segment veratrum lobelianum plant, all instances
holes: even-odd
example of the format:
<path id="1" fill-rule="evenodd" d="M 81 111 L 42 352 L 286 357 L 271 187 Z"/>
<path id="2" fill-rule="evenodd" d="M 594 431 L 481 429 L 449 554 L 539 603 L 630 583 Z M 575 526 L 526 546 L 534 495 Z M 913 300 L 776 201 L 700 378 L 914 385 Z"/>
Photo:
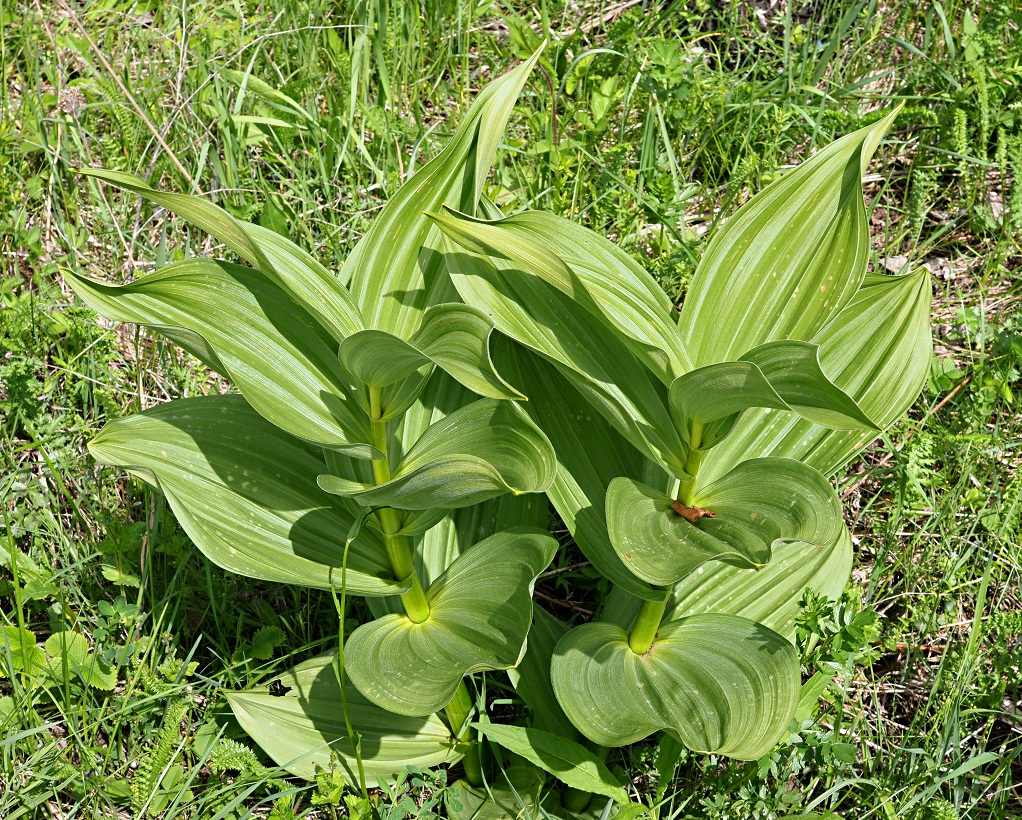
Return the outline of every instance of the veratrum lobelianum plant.
<path id="1" fill-rule="evenodd" d="M 694 750 L 753 760 L 767 753 L 789 724 L 801 696 L 799 656 L 793 645 L 798 602 L 806 587 L 836 598 L 849 579 L 853 546 L 830 476 L 908 409 L 921 389 L 931 357 L 930 288 L 925 270 L 898 277 L 867 274 L 870 243 L 860 178 L 896 111 L 873 124 L 834 142 L 750 200 L 709 242 L 678 315 L 670 299 L 645 271 L 607 239 L 558 216 L 530 211 L 504 218 L 491 206 L 488 221 L 447 210 L 432 215 L 447 235 L 447 262 L 458 293 L 516 343 L 498 361 L 502 372 L 531 397 L 526 409 L 555 445 L 559 472 L 547 494 L 584 554 L 615 586 L 596 621 L 579 626 L 547 625 L 545 646 L 530 638 L 529 655 L 549 654 L 549 687 L 532 705 L 556 725 L 561 709 L 576 729 L 599 746 L 622 746 L 663 730 Z"/>
<path id="2" fill-rule="evenodd" d="M 230 693 L 239 722 L 275 761 L 301 777 L 338 763 L 353 783 L 465 757 L 467 783 L 456 784 L 449 815 L 517 816 L 522 808 L 556 809 L 542 789 L 544 769 L 569 785 L 568 806 L 579 810 L 591 791 L 623 804 L 628 796 L 575 729 L 601 747 L 627 744 L 661 730 L 696 750 L 752 759 L 768 751 L 789 723 L 800 693 L 792 617 L 807 586 L 836 597 L 848 579 L 852 545 L 828 476 L 906 409 L 917 394 L 929 359 L 929 294 L 925 276 L 865 276 L 869 245 L 859 177 L 891 118 L 838 141 L 750 201 L 709 244 L 680 316 L 655 282 L 613 243 L 563 219 L 530 212 L 504 219 L 481 194 L 487 168 L 533 58 L 484 89 L 447 149 L 399 189 L 335 277 L 293 243 L 257 225 L 242 223 L 200 198 L 156 191 L 135 177 L 105 170 L 86 173 L 139 193 L 208 231 L 249 265 L 191 258 L 121 287 L 67 274 L 77 293 L 102 314 L 155 328 L 231 380 L 241 394 L 180 400 L 110 424 L 89 447 L 99 460 L 122 467 L 163 489 L 188 535 L 211 560 L 242 575 L 363 595 L 377 618 L 353 631 L 338 663 L 328 654 L 279 677 L 288 694 Z M 616 584 L 596 622 L 571 629 L 531 603 L 532 584 L 555 552 L 536 493 L 545 491 L 594 566 Z M 490 724 L 482 712 L 474 726 L 513 755 L 505 775 L 484 788 L 465 674 L 505 668 L 528 710 L 529 728 Z M 490 337 L 494 326 L 518 343 L 511 348 Z"/>

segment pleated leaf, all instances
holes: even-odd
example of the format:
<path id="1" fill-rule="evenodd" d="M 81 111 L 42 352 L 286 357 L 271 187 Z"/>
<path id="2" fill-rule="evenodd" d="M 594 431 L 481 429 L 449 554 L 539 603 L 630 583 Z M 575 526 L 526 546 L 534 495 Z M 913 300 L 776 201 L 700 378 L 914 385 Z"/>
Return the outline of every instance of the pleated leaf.
<path id="1" fill-rule="evenodd" d="M 795 617 L 800 611 L 799 602 L 806 588 L 837 601 L 847 584 L 851 573 L 853 553 L 850 531 L 844 526 L 834 545 L 824 546 L 797 541 L 780 543 L 774 546 L 771 562 L 760 568 L 743 568 L 723 561 L 704 564 L 676 584 L 664 618 L 668 621 L 690 614 L 709 613 L 726 613 L 748 618 L 764 625 L 793 642 L 795 635 Z"/>
<path id="2" fill-rule="evenodd" d="M 931 291 L 928 273 L 923 269 L 904 276 L 870 276 L 848 306 L 812 340 L 819 345 L 822 370 L 882 429 L 903 417 L 922 389 L 932 359 L 932 336 L 930 324 Z M 723 474 L 742 458 L 777 455 L 804 461 L 826 475 L 833 474 L 874 438 L 868 431 L 830 430 L 786 412 L 756 410 L 744 415 L 726 440 L 705 455 L 700 476 L 710 480 Z"/>
<path id="3" fill-rule="evenodd" d="M 200 197 L 156 190 L 135 175 L 104 169 L 82 169 L 81 173 L 101 180 L 141 195 L 185 219 L 220 241 L 293 297 L 338 341 L 364 327 L 356 304 L 344 286 L 315 258 L 278 233 L 258 225 L 237 220 L 225 210 Z"/>
<path id="4" fill-rule="evenodd" d="M 334 664 L 334 653 L 311 659 L 274 680 L 274 684 L 288 689 L 282 697 L 262 691 L 226 692 L 225 696 L 241 726 L 277 764 L 298 777 L 314 781 L 318 770 L 330 770 L 336 761 L 349 784 L 359 783 L 358 766 L 347 733 Z M 361 736 L 361 753 L 365 774 L 370 783 L 380 778 L 390 780 L 405 773 L 408 766 L 423 769 L 444 763 L 453 764 L 461 758 L 449 729 L 438 716 L 408 717 L 385 711 L 370 703 L 349 683 L 346 694 L 353 729 Z"/>
<path id="5" fill-rule="evenodd" d="M 830 381 L 820 366 L 817 345 L 796 341 L 779 341 L 764 344 L 744 354 L 741 360 L 704 366 L 680 376 L 671 385 L 669 397 L 672 411 L 681 433 L 692 444 L 691 431 L 698 428 L 699 438 L 695 445 L 703 450 L 712 447 L 729 433 L 743 411 L 757 407 L 787 410 L 820 425 L 843 429 L 877 429 L 873 423 L 851 398 Z"/>
<path id="6" fill-rule="evenodd" d="M 429 618 L 418 625 L 402 614 L 389 615 L 356 628 L 345 645 L 346 669 L 353 684 L 375 704 L 391 712 L 406 715 L 426 715 L 446 707 L 464 676 L 476 671 L 506 669 L 517 665 L 524 654 L 526 638 L 532 619 L 532 590 L 536 578 L 553 558 L 558 543 L 543 531 L 519 529 L 495 534 L 464 552 L 428 589 Z"/>
<path id="7" fill-rule="evenodd" d="M 501 370 L 532 398 L 523 408 L 550 439 L 555 451 L 558 465 L 554 481 L 547 490 L 548 497 L 578 546 L 597 570 L 616 585 L 641 598 L 658 599 L 661 595 L 634 575 L 612 545 L 607 530 L 605 500 L 607 488 L 612 480 L 620 476 L 641 477 L 643 472 L 642 457 L 624 438 L 611 428 L 564 376 L 550 363 L 519 347 L 514 349 L 508 343 L 499 349 L 498 361 Z"/>
<path id="8" fill-rule="evenodd" d="M 350 282 L 351 291 L 368 327 L 391 333 L 400 338 L 409 339 L 419 326 L 423 312 L 432 304 L 450 300 L 439 242 L 440 232 L 424 214 L 446 204 L 473 213 L 507 120 L 520 91 L 539 56 L 539 50 L 532 57 L 483 88 L 444 150 L 417 172 L 393 196 L 348 257 L 341 271 L 341 278 Z"/>
<path id="9" fill-rule="evenodd" d="M 745 461 L 721 479 L 697 491 L 690 507 L 675 507 L 673 498 L 629 478 L 613 479 L 607 492 L 607 524 L 612 544 L 636 576 L 659 587 L 675 583 L 708 560 L 734 559 L 760 567 L 770 560 L 773 546 L 781 541 L 798 540 L 826 547 L 836 542 L 844 528 L 839 498 L 825 478 L 813 469 L 791 459 L 768 458 Z"/>
<path id="10" fill-rule="evenodd" d="M 432 306 L 424 314 L 422 324 L 409 342 L 388 333 L 377 330 L 366 330 L 349 336 L 341 343 L 338 354 L 341 365 L 348 373 L 369 386 L 383 387 L 407 378 L 420 369 L 437 365 L 478 395 L 498 399 L 526 399 L 523 395 L 505 382 L 494 370 L 489 350 L 489 339 L 495 327 L 481 312 L 462 304 L 446 304 Z"/>
<path id="11" fill-rule="evenodd" d="M 631 445 L 677 474 L 684 474 L 686 448 L 673 423 L 667 406 L 666 387 L 594 313 L 579 309 L 572 299 L 540 278 L 520 271 L 510 263 L 460 250 L 451 243 L 446 258 L 451 277 L 464 302 L 484 312 L 502 333 L 554 363 L 565 377 Z M 537 398 L 527 391 L 531 401 Z"/>
<path id="12" fill-rule="evenodd" d="M 215 352 L 229 376 L 255 410 L 286 432 L 361 458 L 372 458 L 367 418 L 350 395 L 348 381 L 336 360 L 336 342 L 300 304 L 255 269 L 210 259 L 193 259 L 169 265 L 127 285 L 112 285 L 67 272 L 65 276 L 78 295 L 99 313 L 119 321 L 162 327 L 178 327 L 201 336 Z"/>
<path id="13" fill-rule="evenodd" d="M 382 387 L 406 378 L 420 368 L 432 365 L 430 359 L 410 344 L 387 332 L 369 329 L 349 336 L 340 345 L 338 356 L 341 365 L 349 374 L 372 387 Z"/>
<path id="14" fill-rule="evenodd" d="M 324 588 L 340 584 L 343 539 L 353 523 L 353 514 L 316 485 L 316 477 L 325 467 L 320 451 L 276 428 L 253 410 L 240 395 L 185 398 L 109 423 L 88 446 L 96 460 L 128 469 L 162 489 L 184 530 L 206 557 L 223 568 L 256 579 Z M 394 578 L 380 537 L 365 527 L 350 547 L 347 568 L 347 591 L 362 595 L 391 595 L 402 591 L 402 585 Z"/>
<path id="15" fill-rule="evenodd" d="M 556 463 L 552 445 L 541 431 L 515 403 L 481 399 L 452 413 L 429 427 L 395 468 L 390 481 L 377 485 L 329 475 L 320 476 L 319 485 L 328 492 L 351 498 L 366 507 L 386 506 L 411 510 L 434 508 L 452 509 L 473 505 L 505 493 L 520 494 L 546 491 L 555 477 Z"/>
<path id="16" fill-rule="evenodd" d="M 421 326 L 412 339 L 412 343 L 423 352 L 437 365 L 474 393 L 487 398 L 525 400 L 525 396 L 508 384 L 494 368 L 490 350 L 490 341 L 495 327 L 483 311 L 462 304 L 452 303 L 432 306 L 425 312 Z"/>
<path id="17" fill-rule="evenodd" d="M 832 143 L 751 199 L 715 234 L 702 257 L 686 296 L 679 323 L 682 340 L 696 367 L 740 358 L 743 353 L 765 342 L 784 339 L 809 340 L 849 302 L 862 283 L 869 255 L 869 236 L 861 184 L 867 165 L 896 111 L 881 120 Z"/>
<path id="18" fill-rule="evenodd" d="M 531 211 L 494 221 L 487 221 L 446 210 L 431 216 L 447 235 L 469 252 L 508 261 L 516 269 L 540 278 L 570 298 L 577 308 L 592 313 L 607 330 L 623 337 L 635 356 L 654 372 L 665 385 L 691 366 L 670 313 L 674 305 L 651 276 L 609 240 L 582 226 L 560 217 L 539 211 Z"/>
<path id="19" fill-rule="evenodd" d="M 627 566 L 639 577 L 648 583 L 662 585 L 672 584 L 709 560 L 734 559 L 745 565 L 761 565 L 769 559 L 769 545 L 749 538 L 717 538 L 689 522 L 673 509 L 674 499 L 633 479 L 620 477 L 611 481 L 607 494 L 607 522 L 610 539 Z"/>
<path id="20" fill-rule="evenodd" d="M 663 620 L 667 622 L 692 614 L 727 614 L 740 616 L 761 623 L 791 641 L 795 639 L 795 616 L 800 612 L 799 601 L 807 588 L 836 601 L 847 584 L 851 571 L 853 550 L 850 532 L 845 528 L 835 545 L 826 547 L 800 542 L 782 542 L 774 548 L 771 561 L 762 567 L 747 567 L 724 561 L 703 564 L 675 585 Z M 614 587 L 605 599 L 600 619 L 630 630 L 643 601 L 619 587 Z"/>
<path id="21" fill-rule="evenodd" d="M 517 526 L 545 529 L 549 521 L 549 506 L 544 495 L 537 493 L 517 496 L 506 493 L 483 503 L 451 510 L 435 510 L 420 513 L 426 515 L 440 512 L 445 516 L 415 541 L 416 567 L 425 589 L 443 573 L 459 555 L 476 543 L 495 533 Z M 471 392 L 442 371 L 434 373 L 421 395 L 395 426 L 394 442 L 399 451 L 410 449 L 430 424 L 441 420 L 473 399 Z M 375 616 L 404 612 L 403 606 L 397 598 L 372 598 L 367 600 Z M 418 516 L 420 511 L 400 511 L 402 517 Z M 364 462 L 347 459 L 345 463 L 350 466 L 368 465 Z M 366 469 L 360 480 L 370 481 L 372 470 Z M 373 524 L 375 517 L 371 517 L 368 523 Z"/>
<path id="22" fill-rule="evenodd" d="M 661 729 L 668 732 L 694 751 L 752 760 L 768 752 L 786 728 L 798 702 L 800 686 L 799 654 L 788 641 L 760 624 L 731 615 L 695 615 L 661 625 L 650 651 L 640 656 L 630 649 L 626 631 L 611 623 L 595 622 L 574 628 L 557 646 L 552 663 L 552 680 L 557 697 L 569 718 L 586 737 L 603 746 L 622 746 L 642 739 Z"/>

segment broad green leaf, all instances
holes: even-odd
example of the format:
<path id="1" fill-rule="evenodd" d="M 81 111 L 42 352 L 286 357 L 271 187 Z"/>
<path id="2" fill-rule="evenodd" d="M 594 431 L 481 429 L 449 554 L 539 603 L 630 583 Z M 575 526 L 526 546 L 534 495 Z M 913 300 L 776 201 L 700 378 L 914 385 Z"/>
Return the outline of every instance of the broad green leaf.
<path id="1" fill-rule="evenodd" d="M 237 220 L 227 212 L 201 197 L 156 190 L 134 175 L 106 169 L 82 169 L 81 173 L 101 180 L 141 195 L 187 220 L 220 241 L 298 301 L 338 341 L 364 326 L 355 302 L 340 282 L 321 264 L 306 252 L 286 238 L 262 226 Z"/>
<path id="2" fill-rule="evenodd" d="M 437 365 L 475 393 L 489 398 L 524 400 L 524 396 L 506 383 L 495 371 L 489 353 L 489 338 L 494 329 L 492 324 L 481 312 L 462 304 L 446 304 L 432 306 L 424 314 L 421 326 L 409 343 L 383 331 L 366 330 L 348 337 L 340 344 L 339 357 L 342 366 L 350 374 L 370 386 L 385 386 L 406 378 L 422 368 Z"/>
<path id="3" fill-rule="evenodd" d="M 81 277 L 70 271 L 64 275 L 79 296 L 97 311 L 120 322 L 179 327 L 202 336 L 217 354 L 229 376 L 255 410 L 284 431 L 322 445 L 342 450 L 355 457 L 368 458 L 377 451 L 366 442 L 370 441 L 368 419 L 351 396 L 347 380 L 336 359 L 336 342 L 303 307 L 256 270 L 216 260 L 194 259 L 169 265 L 127 285 L 113 285 Z"/>
<path id="4" fill-rule="evenodd" d="M 663 728 L 695 751 L 753 760 L 769 751 L 789 723 L 799 698 L 800 669 L 798 652 L 788 641 L 760 624 L 730 615 L 693 615 L 662 625 L 650 650 L 642 657 L 629 649 L 627 632 L 614 624 L 595 622 L 574 628 L 558 645 L 552 663 L 552 680 L 559 702 L 576 727 L 593 742 L 607 746 L 626 746 Z"/>
<path id="5" fill-rule="evenodd" d="M 508 675 L 516 691 L 525 702 L 529 710 L 532 726 L 565 738 L 576 737 L 576 731 L 557 702 L 550 679 L 550 664 L 554 648 L 559 640 L 568 632 L 568 626 L 541 607 L 534 605 L 533 614 L 534 620 L 529 632 L 526 652 L 518 666 L 508 670 Z"/>
<path id="6" fill-rule="evenodd" d="M 827 377 L 819 362 L 819 345 L 797 341 L 777 341 L 763 344 L 743 354 L 742 359 L 757 365 L 771 385 L 793 411 L 810 420 L 822 425 L 840 429 L 878 428 L 856 403 Z"/>
<path id="7" fill-rule="evenodd" d="M 620 477 L 611 483 L 607 496 L 607 527 L 614 547 L 637 576 L 658 587 L 674 584 L 708 560 L 736 559 L 759 567 L 770 561 L 773 547 L 783 541 L 801 541 L 827 547 L 837 542 L 844 530 L 840 501 L 828 481 L 815 470 L 791 459 L 764 458 L 745 461 L 711 485 L 697 489 L 691 505 L 676 510 L 673 499 L 635 481 Z M 690 522 L 683 514 L 687 511 L 697 520 Z"/>
<path id="8" fill-rule="evenodd" d="M 494 368 L 490 352 L 490 337 L 494 330 L 493 324 L 483 312 L 466 305 L 453 303 L 433 306 L 425 312 L 421 326 L 411 341 L 436 364 L 473 392 L 486 398 L 523 400 L 527 398 L 506 382 Z"/>
<path id="9" fill-rule="evenodd" d="M 557 549 L 556 541 L 544 532 L 523 529 L 506 531 L 492 536 L 468 549 L 430 586 L 426 594 L 431 613 L 425 622 L 416 624 L 404 615 L 392 614 L 358 627 L 345 644 L 346 669 L 352 683 L 370 700 L 382 708 L 404 715 L 424 715 L 440 710 L 449 703 L 464 676 L 476 671 L 506 669 L 517 665 L 524 654 L 526 637 L 532 620 L 532 590 L 536 577 L 550 563 Z"/>
<path id="10" fill-rule="evenodd" d="M 82 635 L 72 630 L 53 633 L 47 640 L 44 645 L 45 652 L 58 662 L 61 657 L 65 658 L 71 666 L 71 671 L 75 671 L 75 665 L 80 665 L 85 662 L 89 654 L 89 647 L 88 640 Z"/>
<path id="11" fill-rule="evenodd" d="M 367 327 L 386 331 L 408 340 L 419 326 L 423 312 L 432 304 L 450 300 L 439 243 L 440 233 L 424 214 L 446 204 L 473 213 L 504 128 L 520 91 L 539 55 L 538 51 L 530 59 L 490 83 L 479 94 L 446 148 L 396 192 L 348 257 L 341 271 L 341 278 L 349 282 L 354 300 L 359 305 Z"/>
<path id="12" fill-rule="evenodd" d="M 361 331 L 348 337 L 341 342 L 338 355 L 341 366 L 351 375 L 371 387 L 382 387 L 407 378 L 421 368 L 432 365 L 429 358 L 407 342 L 387 332 L 369 329 Z"/>
<path id="13" fill-rule="evenodd" d="M 240 395 L 184 398 L 108 424 L 88 446 L 97 461 L 126 468 L 163 490 L 183 528 L 199 549 L 214 563 L 233 572 L 264 580 L 324 588 L 339 584 L 344 538 L 355 519 L 350 511 L 316 485 L 316 478 L 325 468 L 320 450 L 282 432 L 253 411 Z M 350 547 L 347 568 L 348 592 L 363 595 L 387 595 L 402 592 L 402 585 L 393 578 L 382 542 L 375 532 L 365 526 Z"/>
<path id="14" fill-rule="evenodd" d="M 472 505 L 508 492 L 518 494 L 545 491 L 554 479 L 556 464 L 552 447 L 544 434 L 515 403 L 481 399 L 452 413 L 429 427 L 393 471 L 391 481 L 377 485 L 324 474 L 318 484 L 328 492 L 355 499 L 363 507 L 389 506 L 399 509 L 457 508 Z"/>
<path id="15" fill-rule="evenodd" d="M 686 448 L 669 414 L 665 386 L 639 361 L 618 336 L 613 333 L 591 312 L 578 310 L 573 300 L 536 276 L 526 274 L 501 260 L 457 250 L 451 243 L 446 258 L 451 277 L 463 300 L 487 314 L 502 333 L 553 362 L 569 381 L 634 447 L 678 474 L 684 474 Z"/>
<path id="16" fill-rule="evenodd" d="M 679 322 L 682 340 L 696 367 L 740 358 L 744 352 L 768 341 L 787 339 L 809 340 L 848 303 L 862 283 L 869 255 L 869 236 L 861 184 L 867 165 L 896 111 L 881 120 L 832 143 L 751 199 L 715 234 L 704 253 L 685 299 Z"/>
<path id="17" fill-rule="evenodd" d="M 274 680 L 288 690 L 282 697 L 260 691 L 224 693 L 239 723 L 277 764 L 298 777 L 313 781 L 318 769 L 330 770 L 334 755 L 349 783 L 358 784 L 358 769 L 347 733 L 341 705 L 339 686 L 332 653 L 304 663 Z M 443 763 L 453 764 L 462 757 L 448 728 L 437 715 L 413 718 L 386 712 L 369 702 L 349 683 L 347 698 L 353 729 L 361 736 L 361 755 L 367 779 L 389 779 L 404 774 L 408 766 L 423 769 Z"/>
<path id="18" fill-rule="evenodd" d="M 848 306 L 812 340 L 819 345 L 821 367 L 843 391 L 855 399 L 861 409 L 883 429 L 900 419 L 920 394 L 933 355 L 930 316 L 931 293 L 928 272 L 922 269 L 903 276 L 870 276 Z M 803 460 L 827 476 L 835 472 L 873 439 L 869 432 L 829 430 L 787 412 L 752 411 L 742 418 L 727 440 L 706 454 L 699 476 L 712 480 L 743 458 L 775 455 Z"/>
<path id="19" fill-rule="evenodd" d="M 643 471 L 642 456 L 600 417 L 565 377 L 551 364 L 528 351 L 506 344 L 498 349 L 498 365 L 520 388 L 532 397 L 523 408 L 548 436 L 556 452 L 558 467 L 554 481 L 547 491 L 547 496 L 584 554 L 597 570 L 615 584 L 642 598 L 656 599 L 661 595 L 635 576 L 618 555 L 607 533 L 605 501 L 607 487 L 614 478 L 621 476 L 640 477 Z"/>
<path id="20" fill-rule="evenodd" d="M 425 583 L 430 583 L 437 578 L 452 564 L 455 559 L 473 545 L 497 533 L 516 527 L 546 529 L 550 517 L 548 503 L 542 494 L 532 494 L 517 496 L 506 494 L 479 504 L 454 510 L 436 527 L 426 533 L 418 547 L 419 567 Z"/>
<path id="21" fill-rule="evenodd" d="M 506 260 L 517 269 L 540 278 L 570 298 L 576 306 L 593 314 L 609 332 L 616 332 L 625 338 L 632 352 L 666 384 L 691 367 L 670 314 L 673 307 L 670 300 L 653 278 L 609 240 L 582 226 L 552 214 L 530 211 L 495 221 L 487 221 L 447 210 L 430 215 L 447 235 L 465 249 L 474 253 Z"/>
<path id="22" fill-rule="evenodd" d="M 602 795 L 620 803 L 628 803 L 627 794 L 603 762 L 590 751 L 574 741 L 537 729 L 485 722 L 478 722 L 471 724 L 485 737 L 548 772 L 570 787 L 596 795 Z"/>
<path id="23" fill-rule="evenodd" d="M 670 621 L 687 615 L 720 613 L 740 616 L 761 623 L 791 641 L 795 638 L 795 619 L 804 590 L 809 588 L 834 600 L 840 596 L 850 577 L 853 551 L 850 533 L 846 527 L 835 545 L 827 547 L 801 542 L 782 542 L 774 547 L 771 561 L 761 568 L 742 567 L 726 562 L 713 562 L 702 565 L 675 585 L 663 620 Z M 630 629 L 642 601 L 616 586 L 606 598 L 601 619 Z"/>
<path id="24" fill-rule="evenodd" d="M 549 521 L 549 507 L 545 497 L 538 493 L 518 496 L 505 494 L 479 504 L 454 510 L 433 510 L 423 514 L 441 513 L 446 516 L 415 541 L 417 571 L 426 589 L 463 552 L 474 544 L 497 532 L 517 526 L 545 529 Z M 472 393 L 445 372 L 436 371 L 417 400 L 396 424 L 393 439 L 396 454 L 408 450 L 429 426 L 474 400 Z M 376 617 L 393 612 L 403 612 L 403 606 L 397 598 L 373 598 L 368 601 Z M 368 466 L 366 462 L 346 459 L 345 463 L 351 467 Z M 371 481 L 371 471 L 367 469 L 359 480 Z M 420 514 L 416 511 L 402 511 L 404 518 Z"/>
<path id="25" fill-rule="evenodd" d="M 776 544 L 770 563 L 760 568 L 744 568 L 721 562 L 704 565 L 675 585 L 665 616 L 668 620 L 692 614 L 721 612 L 742 616 L 763 624 L 791 641 L 795 635 L 795 617 L 799 611 L 799 601 L 807 587 L 836 601 L 850 578 L 853 552 L 850 532 L 843 526 L 840 537 L 830 546 L 795 541 Z"/>
<path id="26" fill-rule="evenodd" d="M 415 542 L 416 568 L 423 586 L 427 588 L 435 580 L 466 550 L 472 545 L 496 533 L 516 527 L 546 529 L 549 522 L 549 506 L 545 497 L 539 493 L 519 496 L 506 494 L 479 504 L 454 510 L 426 511 L 430 514 L 438 512 L 444 516 L 437 524 L 426 531 Z M 375 617 L 405 611 L 398 597 L 386 598 L 372 598 L 367 601 Z M 404 511 L 405 519 L 419 513 Z"/>
<path id="27" fill-rule="evenodd" d="M 705 562 L 713 560 L 733 559 L 743 564 L 761 565 L 769 561 L 769 545 L 748 538 L 738 539 L 714 537 L 686 519 L 673 509 L 675 499 L 632 479 L 620 477 L 611 481 L 607 494 L 607 522 L 610 539 L 619 555 L 638 577 L 649 583 L 661 586 L 672 584 Z"/>
<path id="28" fill-rule="evenodd" d="M 674 417 L 684 438 L 701 449 L 708 449 L 727 436 L 744 410 L 760 407 L 789 410 L 817 424 L 840 429 L 877 429 L 851 398 L 829 380 L 820 366 L 817 345 L 796 341 L 779 341 L 766 343 L 744 354 L 740 360 L 704 366 L 680 376 L 671 384 L 669 399 Z M 699 431 L 698 441 L 691 442 L 693 429 Z"/>

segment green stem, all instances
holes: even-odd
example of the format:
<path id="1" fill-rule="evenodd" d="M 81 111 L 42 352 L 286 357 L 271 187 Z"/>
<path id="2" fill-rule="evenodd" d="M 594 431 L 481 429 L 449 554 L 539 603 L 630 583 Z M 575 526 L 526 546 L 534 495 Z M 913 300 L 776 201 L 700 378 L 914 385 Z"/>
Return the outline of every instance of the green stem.
<path id="1" fill-rule="evenodd" d="M 415 623 L 422 623 L 429 618 L 430 608 L 415 568 L 413 553 L 407 537 L 399 534 L 402 527 L 401 514 L 393 508 L 384 507 L 377 510 L 383 531 L 385 547 L 394 573 L 399 580 L 411 582 L 411 588 L 400 596 L 406 615 Z M 372 444 L 383 454 L 383 458 L 371 460 L 374 477 L 377 484 L 385 483 L 391 479 L 386 432 L 386 424 L 382 419 L 382 390 L 378 387 L 371 387 L 369 391 L 370 397 L 370 424 Z"/>
<path id="2" fill-rule="evenodd" d="M 693 421 L 690 432 L 689 443 L 689 450 L 685 466 L 685 470 L 689 477 L 681 480 L 678 497 L 678 501 L 687 506 L 692 506 L 696 481 L 704 451 L 699 449 L 702 442 L 703 422 Z"/>
<path id="3" fill-rule="evenodd" d="M 481 786 L 483 781 L 480 754 L 481 750 L 476 731 L 470 727 L 466 726 L 474 705 L 464 680 L 462 680 L 456 693 L 444 710 L 452 732 L 457 737 L 461 737 L 458 746 L 465 752 L 462 761 L 467 782 L 473 786 Z"/>
<path id="4" fill-rule="evenodd" d="M 671 587 L 660 590 L 663 594 L 661 599 L 653 601 L 644 600 L 629 633 L 629 646 L 633 652 L 639 655 L 647 654 L 652 645 L 667 605 L 671 589 Z"/>
<path id="5" fill-rule="evenodd" d="M 413 554 L 408 537 L 399 534 L 402 527 L 400 511 L 383 506 L 377 511 L 384 536 L 384 543 L 391 566 L 397 578 L 411 581 L 411 588 L 400 596 L 407 616 L 414 623 L 423 623 L 429 618 L 430 608 L 415 567 Z M 464 751 L 463 763 L 466 779 L 473 786 L 481 786 L 483 782 L 477 733 L 466 725 L 474 705 L 463 680 L 452 699 L 444 710 L 454 736 L 461 738 L 459 745 Z M 382 390 L 378 387 L 370 387 L 370 427 L 372 445 L 383 454 L 383 458 L 372 460 L 374 479 L 379 486 L 391 479 L 386 431 L 386 424 L 382 419 Z"/>

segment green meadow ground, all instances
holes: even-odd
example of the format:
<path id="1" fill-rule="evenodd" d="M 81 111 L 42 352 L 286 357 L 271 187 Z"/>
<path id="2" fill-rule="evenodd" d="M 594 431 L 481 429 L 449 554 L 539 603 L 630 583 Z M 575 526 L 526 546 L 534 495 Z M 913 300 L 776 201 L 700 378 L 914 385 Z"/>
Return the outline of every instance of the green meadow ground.
<path id="1" fill-rule="evenodd" d="M 1022 818 L 1022 633 L 1019 448 L 1022 422 L 1016 403 L 1022 352 L 1018 307 L 1022 290 L 1022 12 L 1016 2 L 825 0 L 821 2 L 550 2 L 426 1 L 420 10 L 400 2 L 169 2 L 0 0 L 0 598 L 0 818 L 234 817 L 331 818 L 347 813 L 336 782 L 281 781 L 231 720 L 222 692 L 253 686 L 335 641 L 338 623 L 329 595 L 231 576 L 208 562 L 187 541 L 160 494 L 92 461 L 83 446 L 107 420 L 177 397 L 226 389 L 183 354 L 133 327 L 112 326 L 77 304 L 59 275 L 62 267 L 123 280 L 171 260 L 214 250 L 211 240 L 130 195 L 74 175 L 76 166 L 94 165 L 134 172 L 165 188 L 206 194 L 236 215 L 287 232 L 329 266 L 337 266 L 403 176 L 435 153 L 478 87 L 549 37 L 551 44 L 523 94 L 491 178 L 490 192 L 505 209 L 544 208 L 610 235 L 680 296 L 708 236 L 744 199 L 820 145 L 906 102 L 866 181 L 877 270 L 926 265 L 933 276 L 935 353 L 929 382 L 909 418 L 878 440 L 839 482 L 858 546 L 852 586 L 836 609 L 808 601 L 804 619 L 806 661 L 838 669 L 818 711 L 767 759 L 747 764 L 687 756 L 658 810 L 660 818 L 770 818 L 836 810 L 843 818 Z M 586 616 L 598 596 L 597 582 L 566 540 L 554 567 L 537 586 L 538 600 L 561 615 Z M 423 773 L 380 800 L 387 817 L 441 813 L 445 775 Z M 654 745 L 612 751 L 608 763 L 649 803 L 658 785 Z"/>

